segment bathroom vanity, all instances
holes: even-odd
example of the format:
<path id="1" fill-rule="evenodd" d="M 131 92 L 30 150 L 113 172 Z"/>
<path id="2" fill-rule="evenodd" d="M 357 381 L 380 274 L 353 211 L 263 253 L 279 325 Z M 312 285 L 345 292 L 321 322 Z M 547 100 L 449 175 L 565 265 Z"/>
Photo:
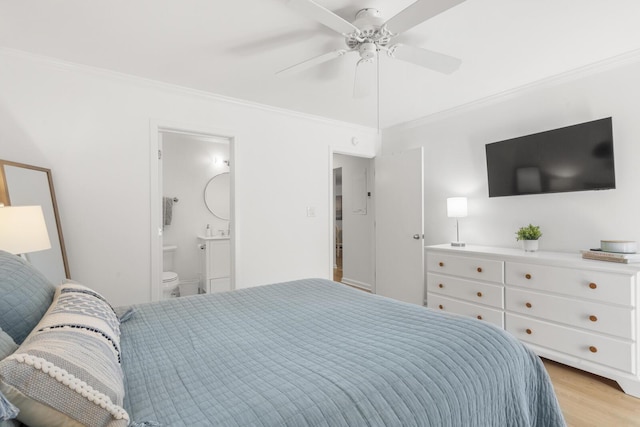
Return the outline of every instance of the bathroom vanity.
<path id="1" fill-rule="evenodd" d="M 203 280 L 202 289 L 205 293 L 210 293 L 221 292 L 231 290 L 230 268 L 231 264 L 230 249 L 230 240 L 228 235 L 224 236 L 198 236 L 199 241 L 202 254 L 201 271 Z"/>

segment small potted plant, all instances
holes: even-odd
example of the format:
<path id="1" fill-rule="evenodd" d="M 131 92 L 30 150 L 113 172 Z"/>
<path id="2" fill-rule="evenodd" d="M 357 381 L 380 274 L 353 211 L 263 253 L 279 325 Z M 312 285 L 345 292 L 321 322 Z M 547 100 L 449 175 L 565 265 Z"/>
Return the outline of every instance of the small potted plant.
<path id="1" fill-rule="evenodd" d="M 538 240 L 542 235 L 540 228 L 541 227 L 530 224 L 527 226 L 521 227 L 516 233 L 516 241 L 523 241 L 523 246 L 525 251 L 530 252 L 535 252 L 538 248 Z"/>

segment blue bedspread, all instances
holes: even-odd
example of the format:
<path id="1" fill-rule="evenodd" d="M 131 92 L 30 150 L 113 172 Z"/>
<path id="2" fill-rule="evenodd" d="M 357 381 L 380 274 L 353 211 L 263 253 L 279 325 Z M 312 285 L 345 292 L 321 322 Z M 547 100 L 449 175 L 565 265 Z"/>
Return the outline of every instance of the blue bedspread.
<path id="1" fill-rule="evenodd" d="M 134 421 L 156 421 L 165 426 L 532 426 L 548 427 L 565 425 L 545 368 L 535 355 L 507 333 L 481 321 L 441 313 L 362 292 L 327 280 L 309 279 L 217 294 L 188 297 L 135 306 L 135 315 L 121 325 L 121 344 L 125 377 L 125 407 Z"/>

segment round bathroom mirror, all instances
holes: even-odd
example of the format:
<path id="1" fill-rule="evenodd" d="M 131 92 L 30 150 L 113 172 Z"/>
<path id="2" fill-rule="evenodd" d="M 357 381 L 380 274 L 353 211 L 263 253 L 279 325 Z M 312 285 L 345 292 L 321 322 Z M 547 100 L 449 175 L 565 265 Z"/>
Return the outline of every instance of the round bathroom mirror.
<path id="1" fill-rule="evenodd" d="M 230 183 L 229 172 L 225 172 L 214 176 L 214 177 L 209 180 L 205 187 L 204 194 L 204 200 L 207 207 L 212 214 L 217 217 L 224 220 L 229 220 L 230 216 Z"/>

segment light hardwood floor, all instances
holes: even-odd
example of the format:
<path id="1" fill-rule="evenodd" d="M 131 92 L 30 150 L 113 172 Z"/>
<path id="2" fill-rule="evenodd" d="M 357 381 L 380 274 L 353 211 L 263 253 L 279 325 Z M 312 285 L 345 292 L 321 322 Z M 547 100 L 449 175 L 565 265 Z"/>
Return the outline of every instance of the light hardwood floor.
<path id="1" fill-rule="evenodd" d="M 573 427 L 633 427 L 640 426 L 640 399 L 625 394 L 614 381 L 607 379 L 551 361 L 543 359 L 544 364 L 549 374 L 568 426 Z"/>
<path id="2" fill-rule="evenodd" d="M 343 276 L 342 261 L 342 253 L 339 253 L 336 259 L 336 265 L 333 270 L 333 280 L 337 282 L 341 282 Z"/>

